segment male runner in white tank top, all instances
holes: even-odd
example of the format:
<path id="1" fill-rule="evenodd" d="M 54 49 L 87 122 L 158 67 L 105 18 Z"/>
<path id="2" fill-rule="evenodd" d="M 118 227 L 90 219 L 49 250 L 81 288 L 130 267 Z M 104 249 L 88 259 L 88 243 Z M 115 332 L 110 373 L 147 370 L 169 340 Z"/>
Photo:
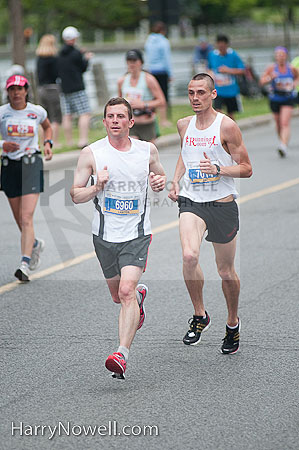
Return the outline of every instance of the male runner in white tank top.
<path id="1" fill-rule="evenodd" d="M 121 304 L 119 319 L 119 336 L 120 344 L 118 350 L 107 358 L 105 365 L 114 378 L 124 379 L 129 350 L 137 330 L 142 326 L 145 316 L 143 303 L 147 293 L 147 286 L 138 283 L 143 271 L 145 270 L 149 245 L 151 241 L 151 231 L 147 198 L 148 185 L 156 192 L 163 190 L 166 182 L 165 172 L 160 162 L 157 148 L 151 143 L 130 138 L 129 131 L 133 126 L 132 109 L 129 103 L 122 97 L 110 99 L 105 107 L 103 121 L 108 136 L 84 148 L 81 152 L 78 162 L 71 191 L 72 200 L 76 203 L 83 203 L 93 199 L 95 204 L 94 222 L 92 227 L 95 250 L 109 288 L 113 301 Z M 95 183 L 86 187 L 91 176 Z"/>
<path id="2" fill-rule="evenodd" d="M 180 119 L 177 124 L 181 140 L 182 150 L 177 163 L 169 197 L 172 201 L 178 201 L 180 214 L 180 235 L 183 254 L 183 273 L 185 282 L 194 307 L 194 315 L 190 322 L 190 327 L 183 339 L 185 345 L 198 345 L 201 339 L 201 333 L 209 328 L 211 321 L 203 302 L 203 292 L 204 277 L 199 262 L 200 248 L 204 234 L 208 231 L 206 239 L 213 243 L 218 272 L 222 280 L 222 288 L 227 304 L 228 314 L 225 337 L 220 351 L 225 354 L 237 353 L 239 346 L 240 321 L 238 315 L 238 303 L 240 288 L 240 282 L 234 266 L 237 232 L 239 228 L 238 209 L 235 199 L 237 195 L 233 178 L 243 178 L 252 176 L 252 167 L 238 126 L 232 119 L 214 110 L 211 103 L 217 95 L 213 80 L 206 72 L 194 76 L 188 86 L 189 99 L 195 115 Z M 183 178 L 182 189 L 178 183 Z"/>

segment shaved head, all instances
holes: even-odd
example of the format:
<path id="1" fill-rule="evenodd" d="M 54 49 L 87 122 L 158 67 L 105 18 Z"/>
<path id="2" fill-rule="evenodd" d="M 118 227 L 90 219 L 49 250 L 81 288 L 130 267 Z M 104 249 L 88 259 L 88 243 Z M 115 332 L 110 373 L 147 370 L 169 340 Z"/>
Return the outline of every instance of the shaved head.
<path id="1" fill-rule="evenodd" d="M 191 81 L 195 81 L 204 80 L 206 81 L 209 88 L 212 92 L 215 88 L 215 86 L 213 78 L 208 74 L 206 73 L 199 73 L 194 76 Z"/>

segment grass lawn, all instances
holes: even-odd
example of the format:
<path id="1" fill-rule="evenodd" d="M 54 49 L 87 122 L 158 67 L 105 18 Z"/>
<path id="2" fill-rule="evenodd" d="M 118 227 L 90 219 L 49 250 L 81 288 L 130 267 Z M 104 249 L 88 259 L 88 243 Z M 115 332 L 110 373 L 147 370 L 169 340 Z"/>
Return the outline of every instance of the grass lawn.
<path id="1" fill-rule="evenodd" d="M 263 97 L 258 99 L 254 99 L 243 97 L 242 101 L 244 112 L 236 114 L 236 119 L 245 118 L 265 114 L 270 112 L 267 99 Z M 171 117 L 172 127 L 166 128 L 160 130 L 162 136 L 173 133 L 177 133 L 176 124 L 177 120 L 183 117 L 194 114 L 189 104 L 183 105 L 174 105 L 171 109 Z"/>
<path id="2" fill-rule="evenodd" d="M 268 101 L 265 97 L 255 99 L 243 97 L 242 101 L 244 112 L 236 114 L 236 119 L 256 116 L 265 114 L 270 112 Z M 175 105 L 171 106 L 171 111 L 169 119 L 172 123 L 171 127 L 160 129 L 160 135 L 163 136 L 170 134 L 177 133 L 176 124 L 178 119 L 193 114 L 191 107 L 187 103 L 185 104 Z M 92 119 L 89 134 L 89 142 L 93 142 L 104 137 L 106 134 L 105 129 L 102 123 L 102 115 L 95 115 Z M 78 147 L 67 147 L 65 139 L 61 128 L 60 135 L 60 140 L 62 147 L 60 150 L 54 149 L 54 153 L 59 153 L 76 149 Z M 74 126 L 74 142 L 78 142 L 78 130 L 76 126 Z"/>

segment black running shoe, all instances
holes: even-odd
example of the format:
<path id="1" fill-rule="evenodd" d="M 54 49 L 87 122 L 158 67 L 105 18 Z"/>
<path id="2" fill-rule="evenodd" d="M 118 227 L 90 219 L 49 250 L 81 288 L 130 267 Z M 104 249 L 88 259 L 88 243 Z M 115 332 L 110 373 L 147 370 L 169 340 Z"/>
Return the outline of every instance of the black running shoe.
<path id="1" fill-rule="evenodd" d="M 211 321 L 209 316 L 207 312 L 205 310 L 206 318 L 197 319 L 194 315 L 192 319 L 191 317 L 188 322 L 190 325 L 190 327 L 183 339 L 184 344 L 189 345 L 197 345 L 200 343 L 201 339 L 201 333 L 204 331 L 208 330 L 211 324 Z"/>
<path id="2" fill-rule="evenodd" d="M 29 276 L 29 268 L 28 264 L 22 261 L 19 268 L 16 271 L 14 275 L 19 281 L 24 282 L 28 282 L 30 281 Z"/>
<path id="3" fill-rule="evenodd" d="M 287 155 L 286 151 L 284 149 L 280 148 L 278 148 L 278 153 L 281 158 L 285 158 Z"/>
<path id="4" fill-rule="evenodd" d="M 223 339 L 223 343 L 220 350 L 222 354 L 233 354 L 237 352 L 239 348 L 239 343 L 240 335 L 241 323 L 239 318 L 239 323 L 237 328 L 233 329 L 230 329 L 226 324 L 226 333 L 224 338 Z"/>

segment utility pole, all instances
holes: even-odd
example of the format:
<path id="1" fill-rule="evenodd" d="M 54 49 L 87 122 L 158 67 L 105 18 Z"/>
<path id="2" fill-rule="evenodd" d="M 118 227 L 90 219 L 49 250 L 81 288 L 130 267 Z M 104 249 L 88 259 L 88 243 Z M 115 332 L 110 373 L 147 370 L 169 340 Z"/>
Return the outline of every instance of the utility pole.
<path id="1" fill-rule="evenodd" d="M 285 17 L 283 22 L 284 38 L 284 45 L 289 51 L 290 53 L 291 47 L 290 28 L 294 23 L 294 12 L 292 6 L 287 6 L 285 12 Z"/>
<path id="2" fill-rule="evenodd" d="M 179 6 L 177 0 L 148 0 L 149 13 L 149 17 L 151 24 L 156 21 L 162 21 L 168 25 L 173 25 L 178 23 L 179 17 Z"/>
<path id="3" fill-rule="evenodd" d="M 12 54 L 13 64 L 19 64 L 25 67 L 25 44 L 24 40 L 23 17 L 23 11 L 22 7 L 21 0 L 8 0 L 8 3 L 10 19 L 11 27 L 13 35 L 13 52 Z"/>

